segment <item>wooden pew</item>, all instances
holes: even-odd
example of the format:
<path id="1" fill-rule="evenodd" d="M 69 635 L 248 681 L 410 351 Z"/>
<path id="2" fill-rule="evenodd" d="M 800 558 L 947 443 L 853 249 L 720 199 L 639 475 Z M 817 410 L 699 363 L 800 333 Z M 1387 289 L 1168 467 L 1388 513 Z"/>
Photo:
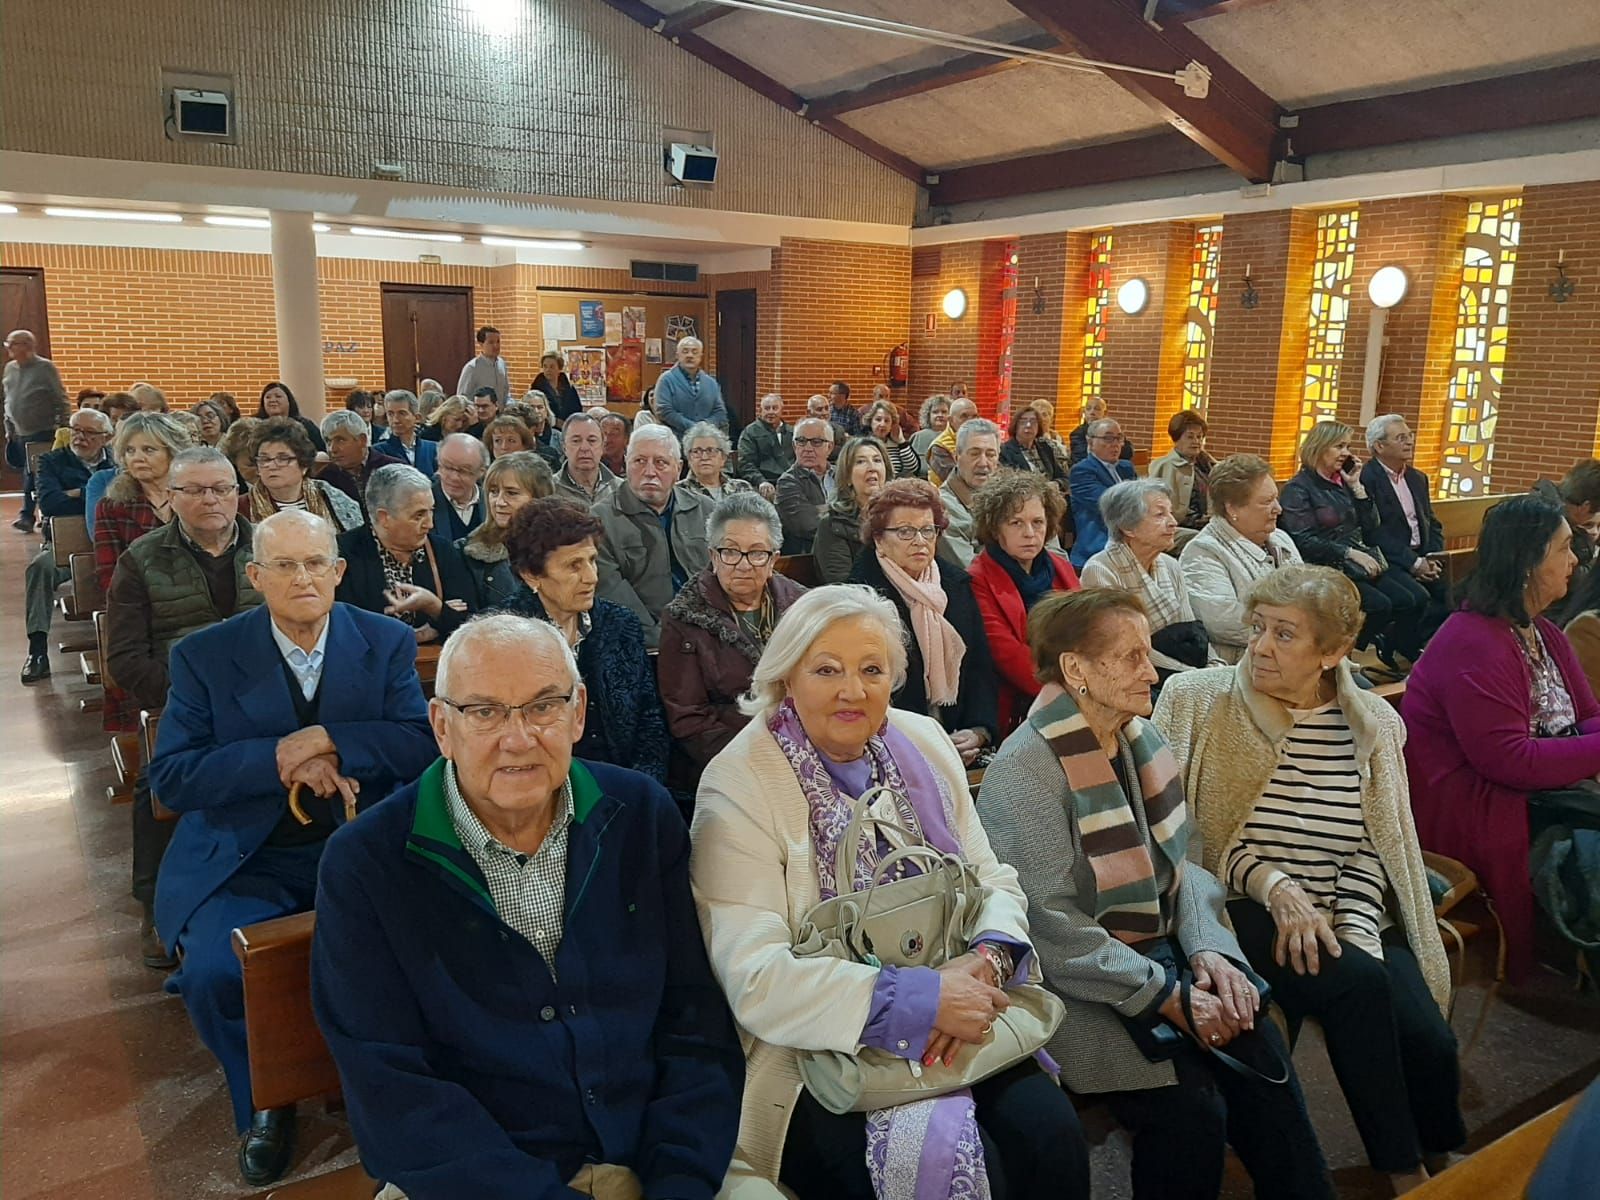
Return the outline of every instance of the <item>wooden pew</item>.
<path id="1" fill-rule="evenodd" d="M 434 694 L 434 684 L 437 672 L 437 667 L 442 648 L 438 644 L 418 645 L 416 655 L 416 667 L 425 698 L 431 699 Z"/>
<path id="2" fill-rule="evenodd" d="M 777 572 L 807 588 L 817 587 L 821 583 L 814 556 L 809 554 L 804 555 L 779 555 L 774 562 L 774 567 Z"/>
<path id="3" fill-rule="evenodd" d="M 1503 494 L 1438 500 L 1433 501 L 1434 511 L 1440 522 L 1444 539 L 1446 578 L 1452 585 L 1461 581 L 1476 566 L 1477 544 L 1485 514 L 1496 505 L 1511 497 Z"/>
<path id="4" fill-rule="evenodd" d="M 55 565 L 60 569 L 69 569 L 72 554 L 93 554 L 93 543 L 88 533 L 87 523 L 85 517 L 69 516 L 49 517 L 52 547 Z"/>
<path id="5" fill-rule="evenodd" d="M 233 947 L 242 967 L 247 1042 L 254 1106 L 258 1109 L 277 1108 L 316 1098 L 337 1096 L 341 1087 L 336 1067 L 313 1016 L 310 999 L 310 953 L 315 914 L 306 912 L 233 930 Z M 379 1186 L 357 1165 L 299 1181 L 278 1185 L 263 1195 L 270 1200 L 371 1200 Z"/>
<path id="6" fill-rule="evenodd" d="M 1578 1102 L 1579 1097 L 1575 1097 L 1506 1134 L 1407 1194 L 1409 1200 L 1521 1200 L 1532 1177 L 1552 1141 Z"/>
<path id="7" fill-rule="evenodd" d="M 153 760 L 160 718 L 160 711 L 142 710 L 140 714 L 140 744 L 145 764 Z M 163 805 L 151 789 L 150 798 L 152 813 L 158 821 L 176 821 L 179 814 Z"/>
<path id="8" fill-rule="evenodd" d="M 1397 682 L 1375 685 L 1371 690 L 1371 694 L 1385 699 L 1399 714 L 1406 689 L 1405 680 Z"/>
<path id="9" fill-rule="evenodd" d="M 70 556 L 68 568 L 70 572 L 70 591 L 58 600 L 58 606 L 68 621 L 84 621 L 92 619 L 93 613 L 105 609 L 105 592 L 100 587 L 95 567 L 95 559 L 93 553 L 76 553 Z"/>

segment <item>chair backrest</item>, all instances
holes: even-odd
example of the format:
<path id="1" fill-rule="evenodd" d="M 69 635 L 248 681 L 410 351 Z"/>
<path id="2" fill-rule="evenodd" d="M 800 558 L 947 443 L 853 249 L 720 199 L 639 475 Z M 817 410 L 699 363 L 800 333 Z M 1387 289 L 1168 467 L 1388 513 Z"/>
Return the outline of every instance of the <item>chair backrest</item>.
<path id="1" fill-rule="evenodd" d="M 259 1110 L 281 1107 L 340 1091 L 339 1074 L 312 1013 L 310 994 L 310 950 L 316 914 L 309 911 L 233 930 L 233 948 L 241 963 L 248 1052 L 254 1107 Z"/>
<path id="2" fill-rule="evenodd" d="M 1399 713 L 1406 690 L 1405 680 L 1396 682 L 1376 685 L 1371 689 L 1371 693 L 1386 700 Z"/>
<path id="3" fill-rule="evenodd" d="M 50 518 L 51 538 L 55 566 L 60 569 L 69 569 L 72 554 L 93 554 L 93 543 L 88 533 L 86 518 L 79 516 L 58 516 Z"/>
<path id="4" fill-rule="evenodd" d="M 108 691 L 115 686 L 109 663 L 109 626 L 108 613 L 102 610 L 93 612 L 93 621 L 100 667 L 100 679 L 102 687 Z"/>
<path id="5" fill-rule="evenodd" d="M 1446 549 L 1456 549 L 1477 544 L 1485 515 L 1490 509 L 1509 498 L 1513 494 L 1501 494 L 1438 500 L 1434 501 L 1433 508 L 1440 522 Z"/>
<path id="6" fill-rule="evenodd" d="M 79 620 L 86 619 L 92 614 L 105 608 L 106 600 L 105 591 L 100 587 L 94 553 L 77 553 L 70 556 L 69 564 L 73 610 Z"/>
<path id="7" fill-rule="evenodd" d="M 53 448 L 53 442 L 44 441 L 26 443 L 27 468 L 30 475 L 36 474 L 38 460 L 45 454 L 50 452 Z"/>
<path id="8" fill-rule="evenodd" d="M 821 584 L 814 556 L 810 554 L 802 555 L 781 555 L 776 558 L 774 565 L 777 572 L 806 588 L 815 588 Z"/>
<path id="9" fill-rule="evenodd" d="M 430 644 L 417 647 L 415 663 L 424 696 L 431 699 L 434 694 L 434 687 L 441 647 L 435 644 Z"/>

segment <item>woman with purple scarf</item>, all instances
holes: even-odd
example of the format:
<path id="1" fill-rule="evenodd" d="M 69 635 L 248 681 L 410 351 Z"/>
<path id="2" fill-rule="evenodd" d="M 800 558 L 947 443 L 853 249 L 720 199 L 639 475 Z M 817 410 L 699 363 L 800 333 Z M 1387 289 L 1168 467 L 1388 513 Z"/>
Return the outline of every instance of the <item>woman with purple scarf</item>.
<path id="1" fill-rule="evenodd" d="M 742 705 L 754 719 L 708 766 L 702 778 L 693 825 L 692 881 L 713 968 L 729 999 L 747 1049 L 747 1079 L 738 1144 L 725 1195 L 777 1194 L 776 1183 L 803 1200 L 971 1200 L 1089 1196 L 1087 1148 L 1072 1105 L 1041 1061 L 1029 1058 L 964 1090 L 865 1113 L 832 1114 L 802 1087 L 798 1060 L 802 1050 L 857 1054 L 868 1047 L 925 1064 L 952 1063 L 963 1045 L 981 1042 L 1009 1003 L 1006 989 L 1041 980 L 1015 872 L 996 859 L 975 813 L 960 753 L 936 720 L 889 706 L 906 673 L 906 636 L 893 604 L 867 587 L 839 585 L 813 589 L 786 611 L 766 647 Z M 803 919 L 820 901 L 862 887 L 893 846 L 882 837 L 860 847 L 850 880 L 835 880 L 833 866 L 856 799 L 876 788 L 886 789 L 869 807 L 971 865 L 986 891 L 969 951 L 937 968 L 882 965 L 794 953 Z"/>

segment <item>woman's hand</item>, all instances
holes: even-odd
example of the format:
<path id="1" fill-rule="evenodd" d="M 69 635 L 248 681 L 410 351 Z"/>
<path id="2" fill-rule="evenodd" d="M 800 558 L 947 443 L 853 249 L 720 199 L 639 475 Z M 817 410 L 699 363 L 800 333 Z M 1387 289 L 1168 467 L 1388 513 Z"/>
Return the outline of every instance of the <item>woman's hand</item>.
<path id="1" fill-rule="evenodd" d="M 1268 897 L 1268 908 L 1277 928 L 1273 957 L 1279 966 L 1290 964 L 1298 975 L 1318 975 L 1320 964 L 1320 946 L 1336 959 L 1342 955 L 1342 949 L 1328 921 L 1297 883 L 1287 881 L 1277 884 Z"/>
<path id="2" fill-rule="evenodd" d="M 970 766 L 982 749 L 986 740 L 983 734 L 976 730 L 970 729 L 961 729 L 951 734 L 951 739 L 961 756 L 963 763 Z"/>
<path id="3" fill-rule="evenodd" d="M 982 957 L 969 954 L 940 967 L 940 991 L 939 1004 L 924 1060 L 925 1066 L 941 1060 L 950 1065 L 961 1043 L 979 1043 L 986 1036 L 995 1016 L 1007 1009 L 1010 1002 L 1004 991 L 981 981 L 973 964 L 964 960 Z M 993 972 L 986 962 L 980 966 L 987 975 Z"/>
<path id="4" fill-rule="evenodd" d="M 1352 453 L 1339 468 L 1339 472 L 1346 485 L 1359 494 L 1365 492 L 1359 478 L 1362 465 L 1361 460 Z"/>
<path id="5" fill-rule="evenodd" d="M 422 613 L 430 617 L 438 618 L 443 609 L 443 603 L 438 596 L 427 589 L 413 584 L 399 583 L 384 591 L 385 599 L 389 602 L 384 611 L 387 615 L 396 616 L 407 613 Z"/>
<path id="6" fill-rule="evenodd" d="M 775 503 L 776 499 L 776 490 L 774 485 L 770 482 L 762 482 L 756 489 L 759 495 L 771 503 Z"/>
<path id="7" fill-rule="evenodd" d="M 1255 1014 L 1259 1011 L 1260 997 L 1255 988 L 1241 970 L 1221 954 L 1210 951 L 1201 951 L 1190 957 L 1190 965 L 1194 975 L 1194 987 L 1213 994 L 1221 1002 L 1225 1015 L 1242 1030 L 1254 1029 Z"/>
<path id="8" fill-rule="evenodd" d="M 1159 1010 L 1162 1016 L 1180 1029 L 1188 1032 L 1199 1041 L 1211 1047 L 1224 1047 L 1243 1030 L 1244 1026 L 1228 1017 L 1221 1001 L 1209 992 L 1195 989 L 1190 991 L 1190 1006 L 1194 1019 L 1193 1025 L 1185 1018 L 1180 989 L 1174 988 Z"/>
<path id="9" fill-rule="evenodd" d="M 1347 560 L 1353 563 L 1370 578 L 1377 578 L 1382 572 L 1382 568 L 1375 558 L 1359 550 L 1349 549 L 1346 555 Z"/>

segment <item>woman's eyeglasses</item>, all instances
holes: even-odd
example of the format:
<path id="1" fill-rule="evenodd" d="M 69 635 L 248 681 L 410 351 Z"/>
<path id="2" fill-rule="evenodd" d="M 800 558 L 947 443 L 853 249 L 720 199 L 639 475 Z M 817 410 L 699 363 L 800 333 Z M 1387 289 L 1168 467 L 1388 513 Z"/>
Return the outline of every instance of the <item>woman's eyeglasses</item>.
<path id="1" fill-rule="evenodd" d="M 932 525 L 919 527 L 913 526 L 898 526 L 886 528 L 884 532 L 903 542 L 921 541 L 930 542 L 936 541 L 940 532 L 938 528 Z"/>
<path id="2" fill-rule="evenodd" d="M 716 547 L 713 551 L 722 565 L 735 567 L 742 561 L 748 562 L 751 567 L 759 569 L 766 566 L 777 555 L 774 551 L 762 549 L 743 551 L 729 547 Z"/>

